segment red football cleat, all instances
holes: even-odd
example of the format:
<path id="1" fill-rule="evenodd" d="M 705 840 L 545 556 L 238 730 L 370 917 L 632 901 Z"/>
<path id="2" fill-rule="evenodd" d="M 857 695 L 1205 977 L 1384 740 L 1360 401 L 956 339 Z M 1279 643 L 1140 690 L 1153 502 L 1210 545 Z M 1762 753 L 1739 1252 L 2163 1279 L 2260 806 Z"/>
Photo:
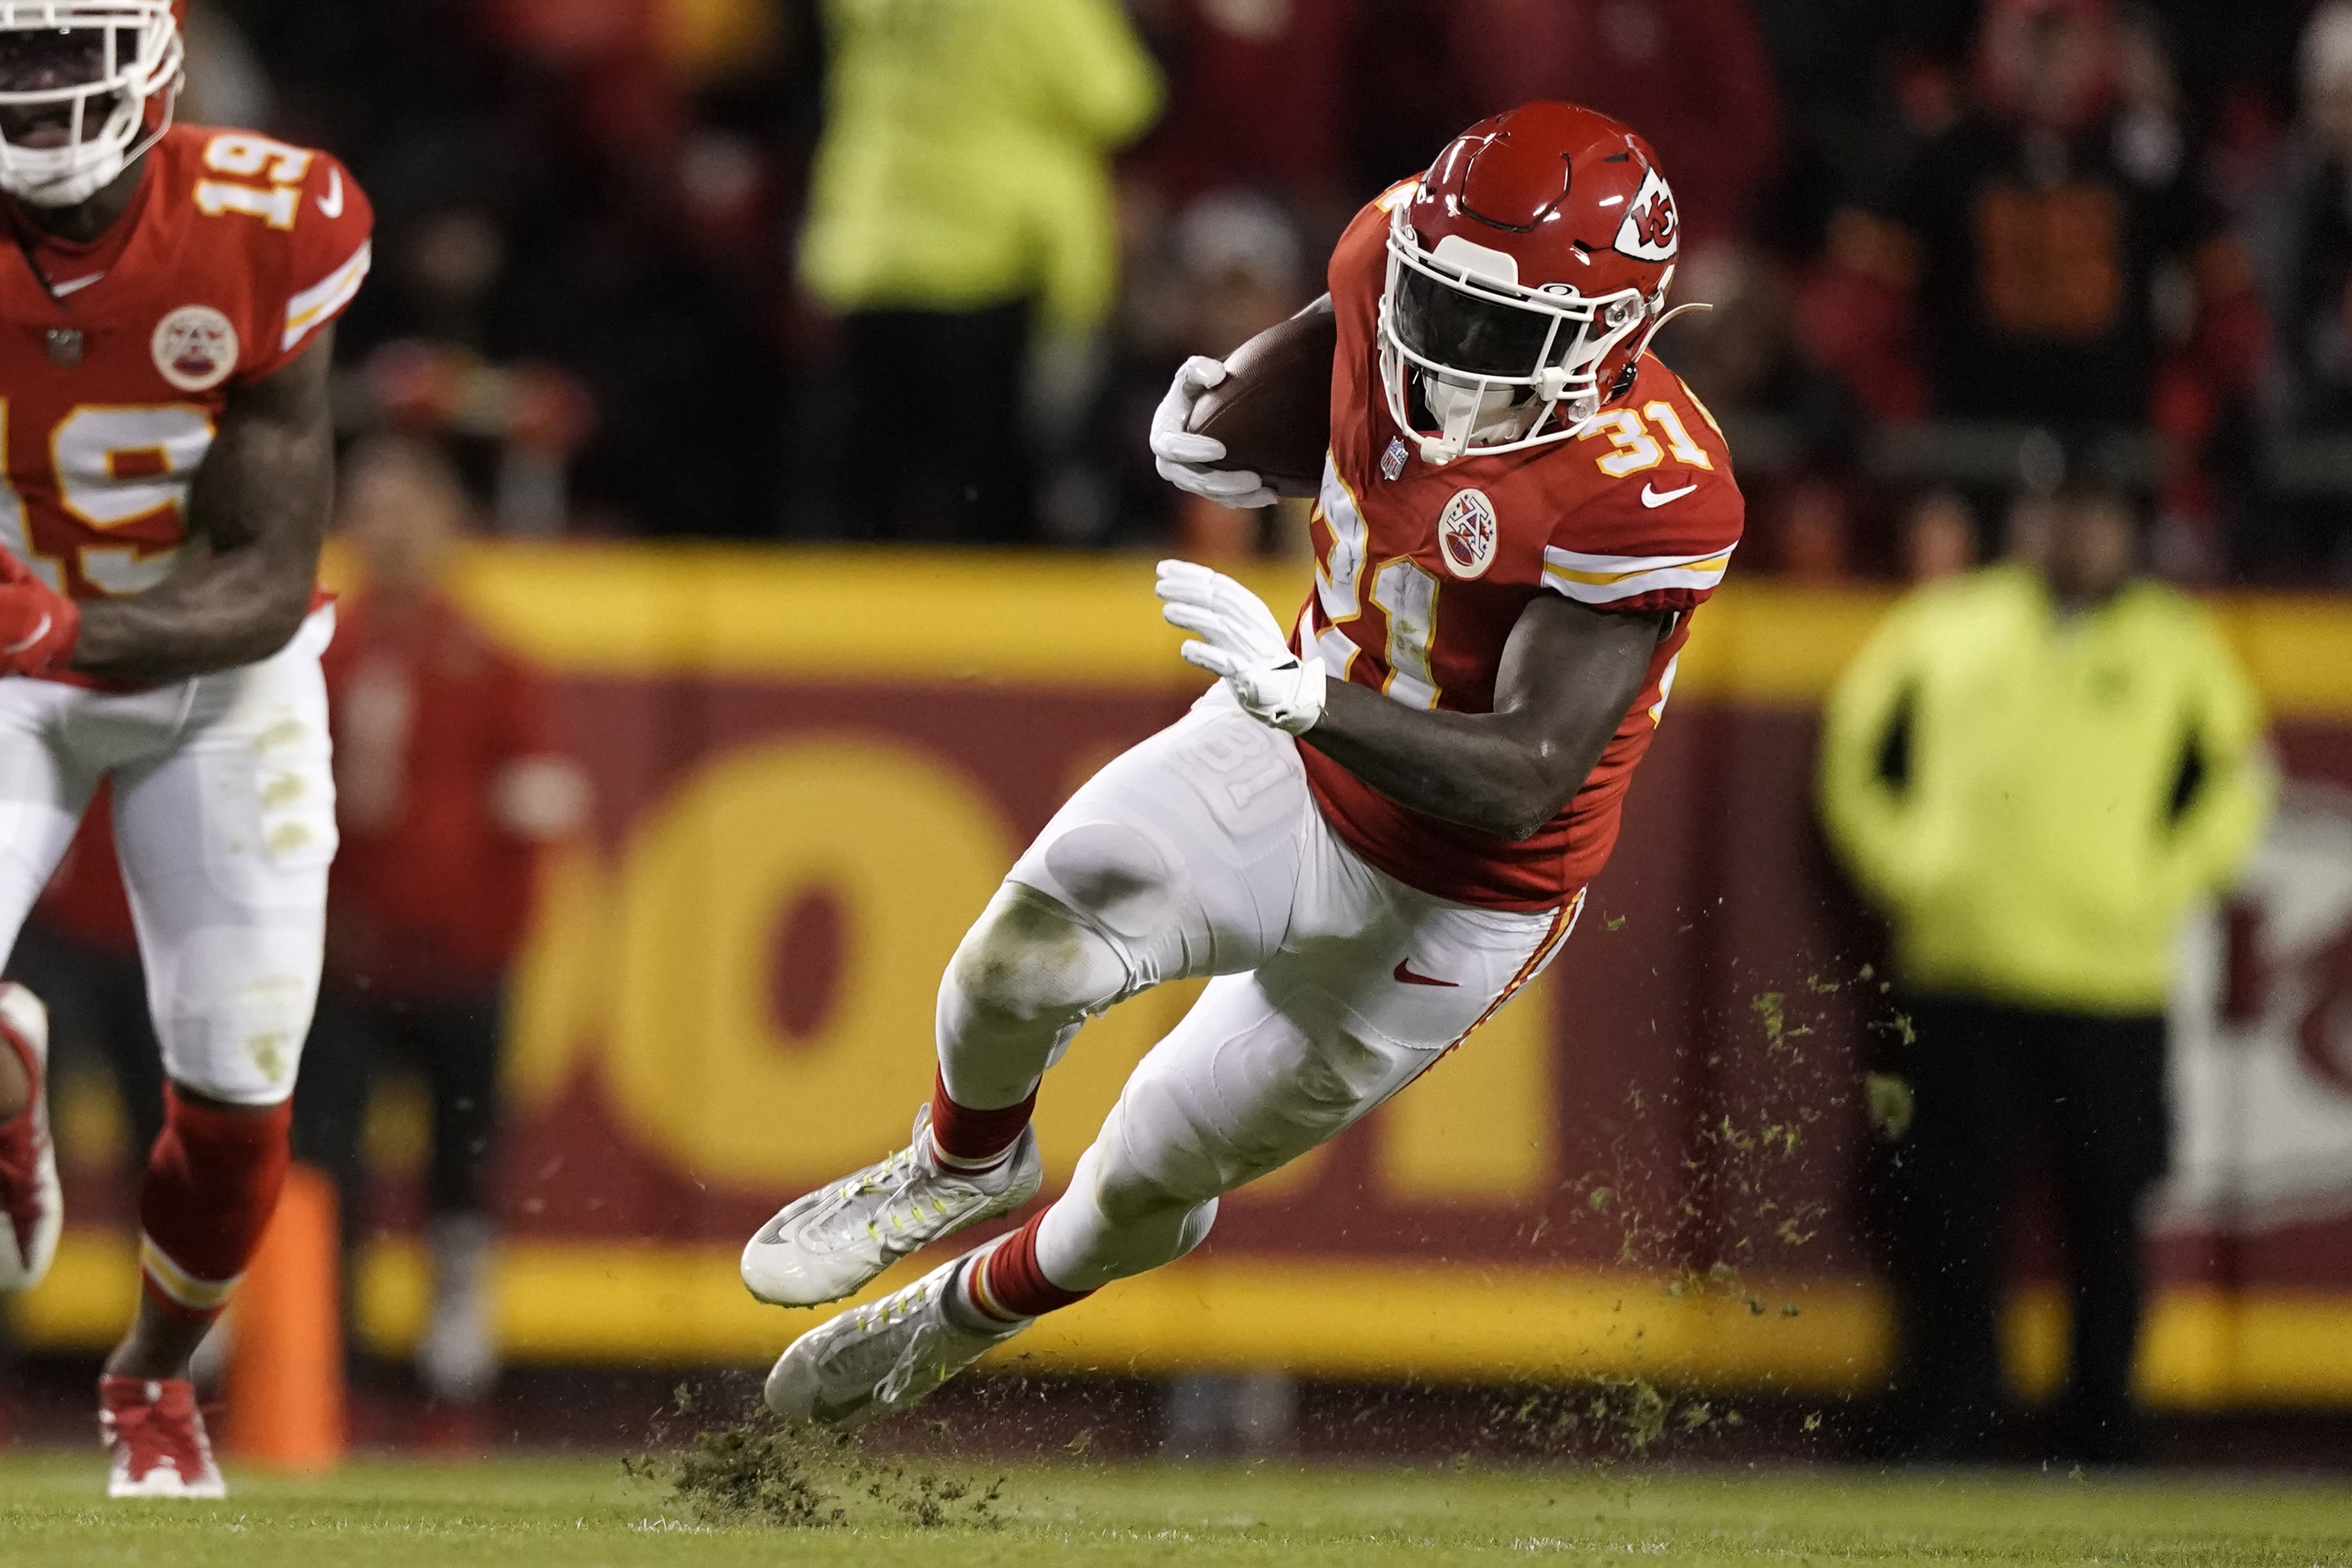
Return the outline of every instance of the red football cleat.
<path id="1" fill-rule="evenodd" d="M 25 1068 L 29 1083 L 29 1101 L 21 1112 L 0 1126 L 0 1296 L 24 1290 L 40 1283 L 54 1258 L 62 1226 L 62 1200 L 47 1103 L 47 1020 L 44 1005 L 25 987 L 12 983 L 0 986 L 0 1050 L 12 1050 Z"/>
<path id="2" fill-rule="evenodd" d="M 110 1459 L 109 1497 L 218 1500 L 226 1496 L 225 1482 L 215 1461 L 192 1383 L 184 1379 L 153 1380 L 104 1374 L 100 1381 L 100 1422 Z"/>

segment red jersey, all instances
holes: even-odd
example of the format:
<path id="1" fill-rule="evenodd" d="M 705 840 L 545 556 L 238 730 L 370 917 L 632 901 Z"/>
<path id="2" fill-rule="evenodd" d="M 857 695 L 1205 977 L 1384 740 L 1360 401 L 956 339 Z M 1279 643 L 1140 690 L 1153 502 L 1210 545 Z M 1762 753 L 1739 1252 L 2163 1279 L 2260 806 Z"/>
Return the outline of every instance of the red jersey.
<path id="1" fill-rule="evenodd" d="M 98 241 L 79 246 L 41 235 L 16 219 L 18 244 L 0 244 L 0 543 L 53 586 L 80 600 L 142 592 L 168 577 L 185 536 L 184 500 L 233 390 L 282 370 L 350 303 L 369 269 L 372 207 L 355 183 L 334 158 L 249 132 L 176 126 L 147 153 L 139 188 L 123 214 Z M 48 283 L 27 265 L 27 247 Z"/>
<path id="2" fill-rule="evenodd" d="M 1331 397 L 1331 444 L 1312 521 L 1318 575 L 1300 624 L 1331 673 L 1415 708 L 1488 713 L 1505 644 L 1529 601 L 1551 591 L 1602 611 L 1675 611 L 1638 696 L 1587 781 L 1558 817 L 1521 842 L 1428 817 L 1391 800 L 1306 743 L 1301 751 L 1311 789 L 1336 832 L 1364 859 L 1413 888 L 1462 903 L 1519 911 L 1560 906 L 1599 871 L 1615 843 L 1623 794 L 1660 721 L 1693 611 L 1718 584 L 1742 531 L 1744 507 L 1725 442 L 1712 417 L 1664 364 L 1645 353 L 1630 392 L 1610 403 L 1580 437 L 1433 467 L 1391 417 L 1378 369 L 1377 306 L 1385 281 L 1388 205 L 1413 189 L 1408 183 L 1363 209 L 1336 246 L 1328 277 L 1339 330 Z"/>
<path id="3" fill-rule="evenodd" d="M 498 647 L 454 604 L 436 596 L 389 615 L 364 595 L 340 605 L 338 636 L 323 658 L 336 749 L 341 846 L 330 878 L 328 972 L 395 996 L 465 994 L 497 983 L 530 921 L 537 846 L 500 823 L 497 794 L 517 763 L 562 757 L 551 697 L 533 669 Z"/>

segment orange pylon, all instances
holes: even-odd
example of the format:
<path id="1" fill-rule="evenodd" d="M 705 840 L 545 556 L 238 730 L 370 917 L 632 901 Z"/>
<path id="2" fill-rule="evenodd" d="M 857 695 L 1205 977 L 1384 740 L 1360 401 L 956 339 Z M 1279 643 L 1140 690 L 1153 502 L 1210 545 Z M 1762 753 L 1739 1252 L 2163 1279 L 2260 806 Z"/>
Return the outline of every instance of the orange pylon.
<path id="1" fill-rule="evenodd" d="M 236 1295 L 226 1378 L 228 1448 L 240 1458 L 274 1468 L 313 1474 L 330 1469 L 341 1459 L 345 1441 L 338 1218 L 335 1189 L 328 1175 L 299 1162 L 289 1168 L 276 1213 Z"/>

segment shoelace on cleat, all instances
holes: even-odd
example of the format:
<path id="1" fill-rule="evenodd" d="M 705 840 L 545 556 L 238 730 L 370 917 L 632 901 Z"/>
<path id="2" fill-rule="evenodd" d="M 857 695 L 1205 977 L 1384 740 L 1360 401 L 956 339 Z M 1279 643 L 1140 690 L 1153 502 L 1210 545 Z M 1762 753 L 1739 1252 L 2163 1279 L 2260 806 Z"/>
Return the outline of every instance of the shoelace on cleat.
<path id="1" fill-rule="evenodd" d="M 922 1196 L 916 1190 L 927 1181 L 936 1182 L 948 1190 L 984 1201 L 987 1195 L 973 1184 L 959 1175 L 932 1171 L 923 1165 L 916 1148 L 901 1149 L 835 1191 L 835 1201 L 845 1208 L 860 1197 L 879 1196 L 881 1208 L 857 1229 L 868 1238 L 891 1245 L 882 1231 L 886 1223 L 894 1236 L 908 1232 L 924 1215 L 926 1204 L 933 1219 L 951 1219 L 956 1207 L 940 1195 Z M 815 1230 L 824 1235 L 830 1228 L 820 1224 Z"/>
<path id="2" fill-rule="evenodd" d="M 165 1409 L 160 1400 L 101 1411 L 101 1423 L 112 1441 L 120 1443 L 124 1450 L 126 1474 L 134 1481 L 143 1481 L 159 1465 L 169 1463 L 184 1484 L 202 1479 L 207 1467 L 206 1447 L 196 1410 L 192 1404 L 185 1414 Z"/>
<path id="3" fill-rule="evenodd" d="M 944 1283 L 921 1292 L 919 1300 L 908 1303 L 909 1310 L 916 1306 L 936 1307 L 936 1312 L 918 1326 L 889 1370 L 876 1386 L 876 1398 L 886 1405 L 898 1406 L 913 1389 L 919 1377 L 928 1370 L 934 1388 L 949 1380 L 961 1367 L 925 1366 L 934 1345 L 958 1338 L 1000 1339 L 1004 1336 L 982 1335 L 955 1323 L 945 1300 L 959 1276 L 950 1275 Z"/>

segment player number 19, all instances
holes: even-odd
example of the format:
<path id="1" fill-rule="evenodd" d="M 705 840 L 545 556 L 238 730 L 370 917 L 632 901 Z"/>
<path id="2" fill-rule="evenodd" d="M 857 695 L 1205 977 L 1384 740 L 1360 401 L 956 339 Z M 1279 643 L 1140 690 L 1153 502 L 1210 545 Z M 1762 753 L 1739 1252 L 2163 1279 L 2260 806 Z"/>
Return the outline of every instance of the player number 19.
<path id="1" fill-rule="evenodd" d="M 215 173 L 246 178 L 267 176 L 268 186 L 217 180 L 200 181 L 193 193 L 199 210 L 209 217 L 235 214 L 261 217 L 276 229 L 291 230 L 300 214 L 302 188 L 314 155 L 308 151 L 251 133 L 233 132 L 215 136 L 207 144 L 204 157 L 205 166 Z"/>
<path id="2" fill-rule="evenodd" d="M 47 436 L 61 507 L 87 528 L 102 533 L 184 505 L 190 481 L 214 440 L 215 426 L 205 409 L 185 404 L 141 406 L 89 405 L 76 408 Z M 80 547 L 76 560 L 83 579 L 107 594 L 128 595 L 152 588 L 169 575 L 176 561 L 176 548 L 124 545 Z M 62 561 L 35 552 L 24 500 L 0 471 L 0 543 L 55 589 L 68 588 Z M 10 407 L 0 398 L 0 455 L 8 449 Z"/>

